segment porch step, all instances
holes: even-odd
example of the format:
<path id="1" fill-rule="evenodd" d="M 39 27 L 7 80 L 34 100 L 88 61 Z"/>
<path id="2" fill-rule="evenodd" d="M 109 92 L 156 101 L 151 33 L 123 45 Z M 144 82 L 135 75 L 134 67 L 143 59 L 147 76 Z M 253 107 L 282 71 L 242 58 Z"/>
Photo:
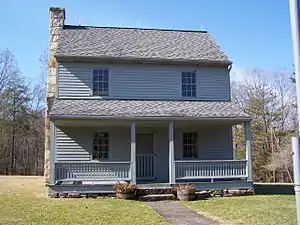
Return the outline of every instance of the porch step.
<path id="1" fill-rule="evenodd" d="M 138 189 L 152 189 L 156 188 L 157 190 L 157 188 L 162 189 L 166 189 L 171 188 L 171 185 L 168 183 L 148 183 L 146 184 L 139 184 L 137 185 Z"/>
<path id="2" fill-rule="evenodd" d="M 141 196 L 140 195 L 139 200 L 144 201 L 159 201 L 172 200 L 176 200 L 175 196 L 172 194 L 151 194 L 147 195 Z"/>

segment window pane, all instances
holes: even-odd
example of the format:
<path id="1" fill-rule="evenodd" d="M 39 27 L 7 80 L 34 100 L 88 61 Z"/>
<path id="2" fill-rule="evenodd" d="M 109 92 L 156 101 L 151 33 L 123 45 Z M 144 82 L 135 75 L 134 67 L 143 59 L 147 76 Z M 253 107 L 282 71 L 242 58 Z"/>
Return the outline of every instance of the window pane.
<path id="1" fill-rule="evenodd" d="M 188 77 L 187 80 L 187 82 L 189 85 L 192 81 L 191 77 Z"/>
<path id="2" fill-rule="evenodd" d="M 196 73 L 194 72 L 182 72 L 182 96 L 187 97 L 196 97 Z"/>
<path id="3" fill-rule="evenodd" d="M 93 94 L 96 95 L 108 95 L 108 72 L 110 72 L 106 69 L 93 69 Z"/>
<path id="4" fill-rule="evenodd" d="M 104 83 L 103 87 L 104 91 L 108 91 L 108 83 L 106 83 L 108 82 Z"/>
<path id="5" fill-rule="evenodd" d="M 192 83 L 195 84 L 196 82 L 196 77 L 194 73 L 193 72 L 192 79 Z"/>
<path id="6" fill-rule="evenodd" d="M 191 158 L 193 157 L 197 157 L 197 132 L 184 132 L 183 135 L 183 157 Z"/>
<path id="7" fill-rule="evenodd" d="M 196 91 L 192 91 L 191 96 L 192 97 L 196 97 Z"/>
<path id="8" fill-rule="evenodd" d="M 97 159 L 98 158 L 98 154 L 95 152 L 93 152 L 93 159 Z"/>
<path id="9" fill-rule="evenodd" d="M 105 146 L 100 146 L 100 151 L 103 152 L 108 152 L 108 146 L 107 145 Z"/>
<path id="10" fill-rule="evenodd" d="M 93 77 L 93 81 L 98 81 L 99 79 L 98 75 L 96 74 L 94 74 Z"/>
<path id="11" fill-rule="evenodd" d="M 183 157 L 188 157 L 187 152 L 187 150 L 185 148 L 184 151 Z"/>
<path id="12" fill-rule="evenodd" d="M 93 69 L 93 75 L 96 76 L 98 75 L 98 69 Z"/>
<path id="13" fill-rule="evenodd" d="M 94 90 L 98 90 L 98 83 L 94 82 L 93 84 L 93 88 Z"/>
<path id="14" fill-rule="evenodd" d="M 104 76 L 104 81 L 108 82 L 108 70 L 104 70 L 104 75 L 103 78 Z"/>

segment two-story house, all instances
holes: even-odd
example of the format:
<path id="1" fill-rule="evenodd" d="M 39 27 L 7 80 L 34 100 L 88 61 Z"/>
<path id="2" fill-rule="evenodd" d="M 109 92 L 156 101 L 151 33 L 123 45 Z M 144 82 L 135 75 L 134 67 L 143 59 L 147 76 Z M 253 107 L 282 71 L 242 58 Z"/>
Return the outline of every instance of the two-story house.
<path id="1" fill-rule="evenodd" d="M 174 184 L 187 182 L 196 184 L 198 189 L 215 188 L 252 188 L 252 182 L 250 118 L 231 102 L 229 71 L 232 63 L 210 35 L 204 31 L 197 31 L 83 26 L 64 25 L 65 11 L 61 8 L 50 8 L 49 74 L 48 79 L 46 131 L 45 172 L 46 181 L 52 191 L 93 191 L 98 192 L 111 191 L 112 184 L 117 182 Z M 245 160 L 233 160 L 232 126 L 241 123 L 245 125 L 246 153 Z"/>

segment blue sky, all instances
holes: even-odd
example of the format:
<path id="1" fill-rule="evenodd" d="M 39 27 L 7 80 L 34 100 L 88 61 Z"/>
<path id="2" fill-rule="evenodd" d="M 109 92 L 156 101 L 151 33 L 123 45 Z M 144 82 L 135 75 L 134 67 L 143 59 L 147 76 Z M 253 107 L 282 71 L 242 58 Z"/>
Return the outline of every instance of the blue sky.
<path id="1" fill-rule="evenodd" d="M 253 0 L 249 1 L 235 0 L 186 0 L 182 1 L 168 0 L 153 0 L 149 1 L 137 0 L 111 0 L 107 1 L 101 0 L 52 0 L 0 0 L 0 28 L 0 49 L 8 48 L 16 57 L 23 74 L 32 80 L 39 79 L 40 73 L 39 57 L 47 47 L 49 15 L 48 11 L 50 6 L 57 6 L 66 8 L 66 24 L 105 26 L 140 27 L 157 28 L 207 30 L 215 38 L 217 42 L 233 61 L 234 69 L 239 73 L 248 69 L 257 68 L 268 70 L 286 69 L 291 70 L 293 63 L 288 0 Z"/>

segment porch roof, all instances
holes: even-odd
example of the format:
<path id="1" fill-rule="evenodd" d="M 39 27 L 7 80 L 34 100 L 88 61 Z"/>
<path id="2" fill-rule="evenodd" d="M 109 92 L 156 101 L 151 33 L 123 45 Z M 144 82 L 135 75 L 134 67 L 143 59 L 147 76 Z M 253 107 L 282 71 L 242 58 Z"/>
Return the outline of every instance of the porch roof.
<path id="1" fill-rule="evenodd" d="M 114 100 L 76 99 L 58 99 L 54 101 L 50 114 L 50 118 L 91 118 L 95 117 L 104 118 L 118 118 L 122 119 L 141 118 L 149 118 L 158 119 L 164 118 L 191 119 L 189 120 L 198 119 L 229 119 L 246 121 L 251 119 L 248 115 L 240 110 L 239 107 L 230 102 L 202 101 L 171 101 L 166 100 L 162 101 L 156 100 Z"/>

